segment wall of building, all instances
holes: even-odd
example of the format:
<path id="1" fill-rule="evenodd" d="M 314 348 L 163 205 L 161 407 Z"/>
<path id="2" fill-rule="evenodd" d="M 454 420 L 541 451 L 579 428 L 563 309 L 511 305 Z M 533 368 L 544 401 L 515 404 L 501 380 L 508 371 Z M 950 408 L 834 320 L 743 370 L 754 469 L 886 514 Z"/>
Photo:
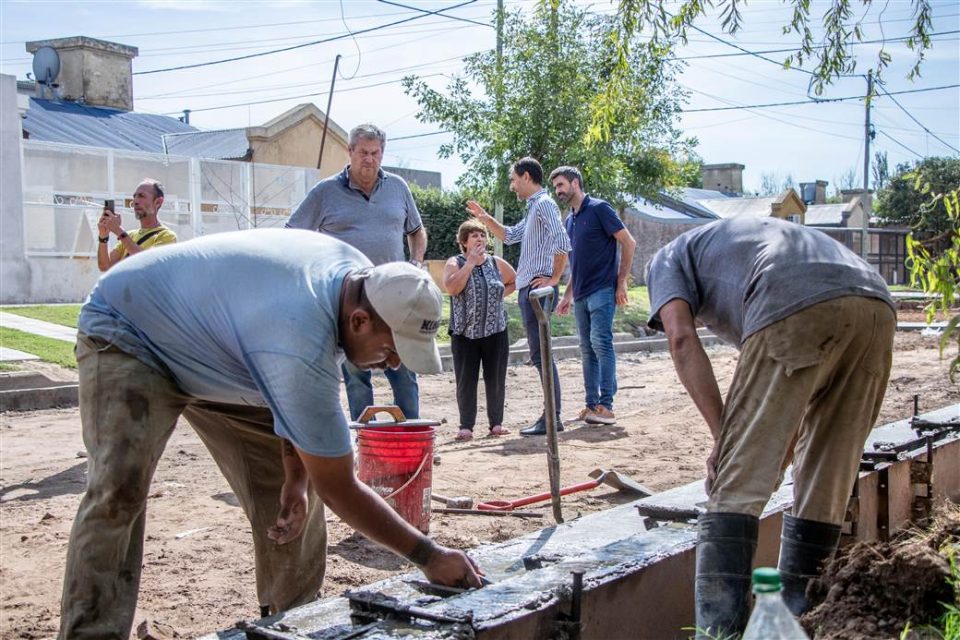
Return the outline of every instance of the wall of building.
<path id="1" fill-rule="evenodd" d="M 644 269 L 647 263 L 657 251 L 681 234 L 700 225 L 712 221 L 707 219 L 699 220 L 681 221 L 655 220 L 628 209 L 621 214 L 623 222 L 637 243 L 631 270 L 631 274 L 634 284 L 646 284 Z"/>
<path id="2" fill-rule="evenodd" d="M 13 75 L 0 75 L 0 229 L 0 303 L 23 296 L 29 287 L 31 269 L 23 258 L 24 248 L 21 143 L 22 136 L 21 123 L 21 112 L 19 106 L 16 79 Z"/>
<path id="3" fill-rule="evenodd" d="M 250 136 L 250 144 L 254 151 L 253 161 L 258 163 L 316 168 L 323 128 L 322 123 L 310 118 L 305 118 L 295 125 L 283 130 L 275 136 L 270 138 Z M 350 161 L 346 145 L 336 136 L 328 133 L 324 145 L 324 155 L 320 170 L 320 176 L 326 177 L 340 171 Z"/>

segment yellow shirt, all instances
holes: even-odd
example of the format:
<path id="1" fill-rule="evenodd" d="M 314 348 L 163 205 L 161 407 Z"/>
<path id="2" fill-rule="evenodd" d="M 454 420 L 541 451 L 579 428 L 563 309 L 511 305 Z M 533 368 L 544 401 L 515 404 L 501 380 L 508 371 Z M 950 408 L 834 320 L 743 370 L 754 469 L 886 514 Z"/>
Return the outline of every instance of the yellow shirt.
<path id="1" fill-rule="evenodd" d="M 143 228 L 128 232 L 130 239 L 136 244 L 139 239 L 148 234 L 153 234 L 140 244 L 141 249 L 145 249 L 166 244 L 177 243 L 177 236 L 173 231 L 161 225 L 162 226 L 143 229 Z M 122 242 L 117 245 L 118 255 L 118 260 L 127 257 L 127 251 Z"/>

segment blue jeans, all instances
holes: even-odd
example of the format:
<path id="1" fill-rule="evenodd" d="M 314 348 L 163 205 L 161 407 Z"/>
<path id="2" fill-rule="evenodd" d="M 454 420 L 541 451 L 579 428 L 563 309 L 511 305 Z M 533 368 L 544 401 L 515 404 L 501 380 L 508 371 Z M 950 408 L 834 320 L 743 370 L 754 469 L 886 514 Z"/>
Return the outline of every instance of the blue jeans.
<path id="1" fill-rule="evenodd" d="M 530 287 L 528 286 L 523 288 L 518 292 L 519 306 L 525 329 L 530 357 L 533 364 L 543 380 L 542 372 L 540 338 L 540 330 L 538 321 L 528 298 Z M 555 407 L 557 415 L 560 415 L 561 407 L 560 380 L 554 359 L 551 363 L 553 368 Z M 553 305 L 551 311 L 555 308 L 558 302 L 558 288 L 554 287 Z"/>
<path id="2" fill-rule="evenodd" d="M 616 369 L 616 360 L 613 345 L 613 319 L 616 306 L 615 299 L 615 288 L 606 288 L 574 301 L 574 310 L 579 335 L 585 393 L 585 404 L 589 407 L 600 405 L 612 410 L 613 406 L 613 398 L 617 390 Z"/>
<path id="3" fill-rule="evenodd" d="M 374 404 L 373 390 L 371 379 L 371 371 L 357 368 L 349 360 L 345 360 L 342 366 L 342 372 L 346 389 L 349 407 L 352 420 L 356 421 L 366 407 Z M 393 403 L 398 406 L 407 418 L 419 418 L 419 389 L 415 373 L 402 365 L 397 370 L 387 369 L 383 371 L 390 384 L 394 395 Z"/>

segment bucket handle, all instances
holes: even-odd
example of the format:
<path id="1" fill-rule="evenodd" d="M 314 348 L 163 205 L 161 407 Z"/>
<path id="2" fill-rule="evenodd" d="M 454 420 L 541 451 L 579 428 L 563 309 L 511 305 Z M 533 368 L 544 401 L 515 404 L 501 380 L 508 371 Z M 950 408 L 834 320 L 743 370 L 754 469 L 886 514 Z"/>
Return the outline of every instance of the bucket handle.
<path id="1" fill-rule="evenodd" d="M 387 413 L 393 418 L 394 422 L 401 423 L 407 420 L 406 416 L 398 406 L 390 405 L 383 406 L 373 405 L 365 408 L 357 420 L 358 423 L 365 424 L 369 423 L 376 415 L 383 412 Z"/>
<path id="2" fill-rule="evenodd" d="M 384 500 L 388 500 L 394 497 L 400 493 L 405 489 L 419 476 L 425 465 L 425 464 L 432 452 L 431 450 L 427 450 L 424 455 L 415 473 L 402 485 L 400 487 L 384 498 Z"/>

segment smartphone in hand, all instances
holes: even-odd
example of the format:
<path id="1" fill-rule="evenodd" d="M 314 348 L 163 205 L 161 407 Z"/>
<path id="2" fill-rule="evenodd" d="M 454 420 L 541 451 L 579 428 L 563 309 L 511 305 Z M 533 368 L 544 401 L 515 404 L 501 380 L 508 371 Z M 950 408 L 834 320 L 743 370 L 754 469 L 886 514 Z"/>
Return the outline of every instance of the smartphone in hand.
<path id="1" fill-rule="evenodd" d="M 104 208 L 112 213 L 115 213 L 115 201 L 112 199 L 107 199 L 105 200 L 104 201 Z"/>

